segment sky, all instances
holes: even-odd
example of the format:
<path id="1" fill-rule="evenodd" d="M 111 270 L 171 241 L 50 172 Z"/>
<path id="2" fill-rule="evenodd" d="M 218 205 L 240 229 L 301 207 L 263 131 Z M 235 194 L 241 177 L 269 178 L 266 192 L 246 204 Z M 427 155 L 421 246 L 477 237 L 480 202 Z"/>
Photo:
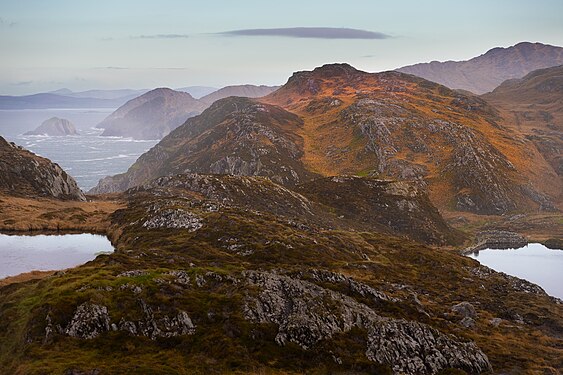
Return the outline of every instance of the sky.
<path id="1" fill-rule="evenodd" d="M 365 71 L 378 72 L 420 62 L 470 59 L 498 46 L 507 47 L 522 41 L 528 41 L 563 46 L 563 0 L 426 0 L 351 0 L 341 1 L 323 0 L 229 0 L 182 1 L 176 0 L 0 0 L 0 95 L 20 95 L 66 88 L 73 90 L 170 87 L 174 88 L 198 85 L 218 87 L 234 84 L 282 85 L 294 71 L 309 70 L 326 63 L 345 62 Z"/>

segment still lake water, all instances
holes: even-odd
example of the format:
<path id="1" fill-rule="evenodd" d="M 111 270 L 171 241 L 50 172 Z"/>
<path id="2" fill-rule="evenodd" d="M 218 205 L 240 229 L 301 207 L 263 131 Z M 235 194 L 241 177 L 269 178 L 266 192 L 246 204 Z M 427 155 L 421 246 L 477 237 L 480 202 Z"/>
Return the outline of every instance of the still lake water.
<path id="1" fill-rule="evenodd" d="M 550 295 L 563 299 L 563 251 L 549 249 L 543 245 L 538 243 L 531 243 L 526 246 L 518 249 L 506 249 L 502 250 L 494 249 L 486 249 L 474 254 L 468 256 L 477 260 L 484 265 L 498 271 L 527 280 L 540 286 Z"/>
<path id="2" fill-rule="evenodd" d="M 136 160 L 140 155 L 147 151 L 156 144 L 158 140 L 133 140 L 128 138 L 112 137 L 101 137 L 102 130 L 94 127 L 115 110 L 112 109 L 38 109 L 36 110 L 0 110 L 0 135 L 13 142 L 41 156 L 48 158 L 59 165 L 76 180 L 79 186 L 85 191 L 95 186 L 100 179 L 106 176 L 125 172 Z M 37 127 L 44 121 L 55 116 L 70 120 L 76 127 L 80 135 L 76 136 L 57 137 L 37 136 L 23 136 L 22 134 Z"/>
<path id="3" fill-rule="evenodd" d="M 77 266 L 93 259 L 101 252 L 113 252 L 114 249 L 107 237 L 101 235 L 85 234 L 43 235 L 10 235 L 0 234 L 0 278 L 17 275 L 21 273 L 36 270 L 58 270 Z"/>

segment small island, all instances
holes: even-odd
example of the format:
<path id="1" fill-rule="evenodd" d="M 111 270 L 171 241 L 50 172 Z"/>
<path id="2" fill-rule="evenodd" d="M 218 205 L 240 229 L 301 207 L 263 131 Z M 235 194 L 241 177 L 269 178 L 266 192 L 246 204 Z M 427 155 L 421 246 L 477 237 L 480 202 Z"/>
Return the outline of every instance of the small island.
<path id="1" fill-rule="evenodd" d="M 24 135 L 40 135 L 57 136 L 78 135 L 79 133 L 77 132 L 75 127 L 69 120 L 56 117 L 53 117 L 43 122 L 39 127 L 38 126 L 35 130 L 24 133 Z"/>

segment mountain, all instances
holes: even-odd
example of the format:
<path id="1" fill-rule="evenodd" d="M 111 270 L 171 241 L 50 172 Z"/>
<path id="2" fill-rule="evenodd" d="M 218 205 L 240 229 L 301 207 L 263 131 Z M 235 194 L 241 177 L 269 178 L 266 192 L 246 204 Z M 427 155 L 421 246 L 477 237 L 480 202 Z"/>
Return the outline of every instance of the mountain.
<path id="1" fill-rule="evenodd" d="M 75 127 L 69 120 L 56 117 L 53 117 L 47 120 L 46 120 L 38 127 L 35 130 L 24 133 L 24 135 L 41 135 L 56 136 L 79 135 Z"/>
<path id="2" fill-rule="evenodd" d="M 158 176 L 188 172 L 267 176 L 287 186 L 305 182 L 320 176 L 348 175 L 370 176 L 387 179 L 414 180 L 428 189 L 433 203 L 443 209 L 467 211 L 486 214 L 495 214 L 541 206 L 550 207 L 550 197 L 538 189 L 538 185 L 546 176 L 539 172 L 547 163 L 539 153 L 530 153 L 522 145 L 531 143 L 497 124 L 498 115 L 495 109 L 478 97 L 465 95 L 429 81 L 397 72 L 390 72 L 373 74 L 359 71 L 346 64 L 325 65 L 312 71 L 295 73 L 283 87 L 261 99 L 228 98 L 217 102 L 199 116 L 189 120 L 145 154 L 124 174 L 104 179 L 91 191 L 96 193 L 126 190 Z M 552 194 L 558 186 L 554 181 L 545 191 Z"/>
<path id="3" fill-rule="evenodd" d="M 506 81 L 490 93 L 483 95 L 482 98 L 494 105 L 503 112 L 505 120 L 505 126 L 510 127 L 525 134 L 527 138 L 531 140 L 548 161 L 561 180 L 563 173 L 563 157 L 560 152 L 563 148 L 563 65 L 534 71 L 520 79 L 514 79 Z M 557 179 L 554 174 L 553 179 Z"/>
<path id="4" fill-rule="evenodd" d="M 388 178 L 416 180 L 428 188 L 432 202 L 442 209 L 494 214 L 545 205 L 544 199 L 550 201 L 548 195 L 557 196 L 558 181 L 546 187 L 544 181 L 550 177 L 544 169 L 547 163 L 540 154 L 526 149 L 531 143 L 499 124 L 500 118 L 494 107 L 478 97 L 465 95 L 424 79 L 398 72 L 368 73 L 359 71 L 346 64 L 331 64 L 309 71 L 295 73 L 284 86 L 260 100 L 267 103 L 278 105 L 300 117 L 304 122 L 299 133 L 303 138 L 304 150 L 303 164 L 311 171 L 326 176 L 344 174 L 369 175 Z"/>
<path id="5" fill-rule="evenodd" d="M 173 131 L 159 142 L 156 146 L 140 157 L 127 173 L 103 179 L 91 192 L 96 193 L 122 191 L 138 185 L 156 177 L 180 173 L 212 173 L 259 176 L 266 176 L 277 182 L 292 185 L 311 178 L 315 175 L 307 171 L 301 162 L 303 141 L 297 134 L 297 129 L 303 125 L 299 117 L 276 106 L 263 104 L 247 98 L 230 97 L 217 101 L 200 115 L 187 120 L 185 124 Z"/>
<path id="6" fill-rule="evenodd" d="M 231 96 L 235 96 L 252 98 L 256 98 L 264 96 L 269 94 L 279 88 L 278 86 L 266 86 L 262 85 L 260 86 L 250 85 L 241 85 L 227 86 L 220 89 L 200 98 L 201 101 L 209 105 L 220 99 L 226 98 Z"/>
<path id="7" fill-rule="evenodd" d="M 177 91 L 186 92 L 193 96 L 194 98 L 199 99 L 202 97 L 212 93 L 218 90 L 218 88 L 205 86 L 189 86 L 187 87 L 180 88 L 174 89 Z"/>
<path id="8" fill-rule="evenodd" d="M 60 199 L 77 200 L 83 201 L 86 198 L 80 189 L 74 179 L 65 172 L 56 164 L 45 158 L 40 157 L 12 143 L 7 142 L 4 138 L 0 137 L 0 176 L 0 192 L 9 196 L 16 196 L 36 198 L 41 197 L 47 197 Z"/>
<path id="9" fill-rule="evenodd" d="M 116 136 L 131 137 L 135 139 L 159 139 L 183 123 L 188 118 L 200 113 L 206 106 L 187 93 L 175 91 L 167 88 L 159 88 L 150 91 L 136 98 L 129 101 L 107 117 L 96 127 L 105 129 L 101 136 Z"/>
<path id="10" fill-rule="evenodd" d="M 49 93 L 61 95 L 69 97 L 82 98 L 109 99 L 118 99 L 124 103 L 128 100 L 132 99 L 149 91 L 145 89 L 138 90 L 128 89 L 98 90 L 90 90 L 78 92 L 74 92 L 65 88 L 56 90 Z"/>
<path id="11" fill-rule="evenodd" d="M 505 80 L 522 77 L 534 70 L 555 66 L 563 64 L 563 48 L 539 43 L 523 42 L 507 48 L 494 48 L 479 56 L 466 61 L 454 61 L 422 63 L 403 67 L 397 70 L 401 72 L 415 75 L 444 85 L 453 89 L 464 89 L 477 94 L 481 94 L 491 91 Z"/>

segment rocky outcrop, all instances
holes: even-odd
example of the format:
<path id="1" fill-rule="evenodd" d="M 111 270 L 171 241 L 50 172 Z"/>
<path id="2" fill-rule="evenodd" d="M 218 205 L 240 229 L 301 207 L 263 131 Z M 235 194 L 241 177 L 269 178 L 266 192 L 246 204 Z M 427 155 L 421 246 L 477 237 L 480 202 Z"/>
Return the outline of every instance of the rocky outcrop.
<path id="1" fill-rule="evenodd" d="M 86 302 L 78 306 L 70 322 L 64 331 L 66 335 L 73 337 L 84 339 L 92 339 L 105 332 L 109 331 L 110 327 L 110 318 L 107 307 Z"/>
<path id="2" fill-rule="evenodd" d="M 106 306 L 85 302 L 77 307 L 70 322 L 65 329 L 60 332 L 66 335 L 82 339 L 93 339 L 106 332 L 111 331 L 124 331 L 135 336 L 143 336 L 148 337 L 154 340 L 160 337 L 173 337 L 183 335 L 189 335 L 195 333 L 195 326 L 189 316 L 185 311 L 180 311 L 174 316 L 163 314 L 157 317 L 150 306 L 149 306 L 141 299 L 139 303 L 143 315 L 142 319 L 134 321 L 123 318 L 117 323 L 111 323 L 109 312 Z M 52 335 L 53 327 L 50 323 L 50 319 L 48 314 L 47 318 L 49 323 L 46 328 L 46 337 Z"/>
<path id="3" fill-rule="evenodd" d="M 520 248 L 527 245 L 528 241 L 526 237 L 514 232 L 499 230 L 488 230 L 477 233 L 474 245 L 461 251 L 464 254 L 468 254 L 489 248 L 494 249 Z"/>
<path id="4" fill-rule="evenodd" d="M 39 127 L 38 126 L 35 130 L 24 133 L 24 135 L 41 135 L 56 136 L 79 135 L 75 127 L 69 120 L 56 117 L 53 117 L 43 122 Z"/>
<path id="5" fill-rule="evenodd" d="M 491 366 L 486 355 L 473 343 L 460 342 L 457 338 L 443 334 L 435 329 L 420 323 L 381 317 L 372 309 L 343 294 L 319 286 L 306 281 L 268 272 L 247 272 L 246 276 L 249 284 L 259 288 L 258 296 L 248 296 L 244 309 L 245 318 L 258 323 L 273 323 L 279 326 L 275 341 L 282 346 L 292 341 L 305 349 L 312 349 L 319 341 L 331 339 L 336 334 L 350 331 L 354 327 L 365 330 L 367 343 L 365 354 L 371 361 L 390 366 L 395 374 L 435 374 L 445 368 L 458 368 L 473 373 L 478 373 L 491 370 Z"/>
<path id="6" fill-rule="evenodd" d="M 78 186 L 75 180 L 64 171 L 56 164 L 45 158 L 40 157 L 12 143 L 7 142 L 4 138 L 0 137 L 0 181 L 0 192 L 4 193 L 8 195 L 30 197 L 34 198 L 41 197 L 46 197 L 62 199 L 81 200 L 86 200 L 85 196 Z"/>

